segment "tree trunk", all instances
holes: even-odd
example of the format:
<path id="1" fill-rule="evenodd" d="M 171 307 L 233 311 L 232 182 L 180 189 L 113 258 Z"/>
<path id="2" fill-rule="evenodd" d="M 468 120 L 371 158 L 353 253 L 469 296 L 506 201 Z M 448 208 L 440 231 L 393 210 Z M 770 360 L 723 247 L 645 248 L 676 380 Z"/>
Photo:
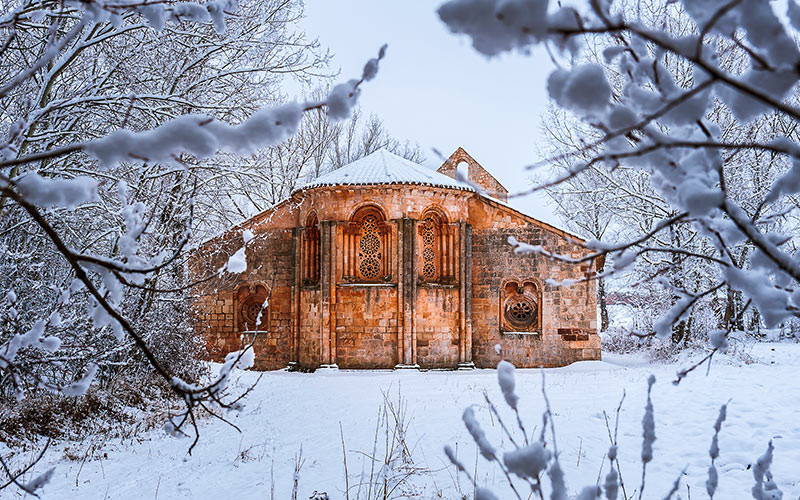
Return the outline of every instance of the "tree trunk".
<path id="1" fill-rule="evenodd" d="M 685 320 L 681 320 L 673 325 L 671 339 L 673 344 L 680 344 L 684 340 L 687 335 L 687 324 Z"/>
<path id="2" fill-rule="evenodd" d="M 754 313 L 751 317 L 749 328 L 750 335 L 756 338 L 762 338 L 761 327 L 760 314 L 758 309 L 754 309 Z"/>
<path id="3" fill-rule="evenodd" d="M 609 325 L 609 318 L 607 306 L 606 293 L 605 286 L 605 282 L 604 278 L 599 278 L 598 281 L 598 306 L 599 304 L 601 323 L 599 332 L 604 332 L 608 329 Z"/>
<path id="4" fill-rule="evenodd" d="M 744 318 L 738 314 L 742 307 L 742 299 L 741 292 L 729 286 L 727 288 L 726 301 L 726 305 L 723 316 L 723 328 L 729 328 L 735 331 L 744 329 Z"/>

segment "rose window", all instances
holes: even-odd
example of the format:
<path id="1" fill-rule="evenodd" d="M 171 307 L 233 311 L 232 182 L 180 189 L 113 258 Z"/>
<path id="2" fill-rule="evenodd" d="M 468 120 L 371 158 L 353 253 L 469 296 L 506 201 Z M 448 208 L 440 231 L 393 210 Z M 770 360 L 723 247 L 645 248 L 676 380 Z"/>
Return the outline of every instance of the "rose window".
<path id="1" fill-rule="evenodd" d="M 246 329 L 250 330 L 254 330 L 265 325 L 266 321 L 267 310 L 265 308 L 262 310 L 264 298 L 255 297 L 251 297 L 244 302 L 241 309 L 242 321 Z M 258 322 L 259 313 L 262 321 Z"/>
<path id="2" fill-rule="evenodd" d="M 535 323 L 537 318 L 537 308 L 536 303 L 529 298 L 524 296 L 517 296 L 507 300 L 504 314 L 507 321 L 515 327 L 524 328 L 529 326 Z"/>

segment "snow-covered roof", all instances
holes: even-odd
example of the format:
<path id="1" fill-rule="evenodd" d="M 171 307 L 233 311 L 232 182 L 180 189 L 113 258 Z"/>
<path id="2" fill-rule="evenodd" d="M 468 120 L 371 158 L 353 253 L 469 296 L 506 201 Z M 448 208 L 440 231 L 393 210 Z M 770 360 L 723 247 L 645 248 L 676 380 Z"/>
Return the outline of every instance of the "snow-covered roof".
<path id="1" fill-rule="evenodd" d="M 297 190 L 302 190 L 317 187 L 343 185 L 367 185 L 404 184 L 423 185 L 475 191 L 470 185 L 458 181 L 445 175 L 392 153 L 382 148 L 358 160 L 311 181 Z"/>

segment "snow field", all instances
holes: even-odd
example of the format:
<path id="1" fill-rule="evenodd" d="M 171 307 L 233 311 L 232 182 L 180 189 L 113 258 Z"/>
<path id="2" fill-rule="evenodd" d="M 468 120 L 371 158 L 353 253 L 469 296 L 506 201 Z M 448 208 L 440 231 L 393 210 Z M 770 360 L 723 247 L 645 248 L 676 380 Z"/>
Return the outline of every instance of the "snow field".
<path id="1" fill-rule="evenodd" d="M 406 400 L 410 422 L 408 439 L 415 465 L 432 471 L 412 480 L 420 498 L 458 498 L 473 494 L 472 485 L 451 466 L 442 449 L 448 443 L 481 485 L 493 489 L 499 498 L 510 498 L 501 472 L 482 458 L 462 422 L 462 413 L 470 404 L 488 439 L 496 449 L 513 450 L 481 396 L 485 389 L 510 428 L 516 422 L 497 383 L 497 370 L 477 370 L 469 372 L 344 372 L 290 373 L 282 371 L 266 373 L 247 401 L 243 411 L 227 415 L 242 433 L 219 421 L 206 419 L 201 426 L 201 439 L 192 456 L 185 454 L 191 441 L 170 437 L 161 431 L 150 432 L 141 443 L 109 442 L 96 456 L 107 453 L 107 460 L 68 461 L 62 457 L 65 444 L 56 445 L 32 475 L 56 465 L 55 477 L 44 489 L 46 499 L 235 498 L 239 500 L 270 498 L 274 478 L 274 498 L 290 498 L 295 456 L 301 448 L 305 461 L 299 475 L 299 499 L 309 498 L 314 491 L 326 491 L 332 499 L 345 498 L 340 423 L 346 444 L 351 487 L 358 482 L 357 476 L 373 446 L 376 418 L 385 390 L 395 402 L 399 391 Z M 624 389 L 627 393 L 620 415 L 618 453 L 627 495 L 638 489 L 641 475 L 642 425 L 649 374 L 657 377 L 652 392 L 656 439 L 653 446 L 653 461 L 648 464 L 644 498 L 663 498 L 684 466 L 686 470 L 679 493 L 687 499 L 687 485 L 693 498 L 706 498 L 705 485 L 710 458 L 708 452 L 720 406 L 730 400 L 727 417 L 719 436 L 720 455 L 716 462 L 720 477 L 716 499 L 749 499 L 754 476 L 748 468 L 766 449 L 770 439 L 776 447 L 772 472 L 786 499 L 800 496 L 800 423 L 794 414 L 800 403 L 800 389 L 796 374 L 800 364 L 800 344 L 760 344 L 750 348 L 758 363 L 744 365 L 724 356 L 714 363 L 708 377 L 701 367 L 675 387 L 671 382 L 680 364 L 647 365 L 635 358 L 607 355 L 604 362 L 580 362 L 568 367 L 544 370 L 546 387 L 554 415 L 560 461 L 572 495 L 606 475 L 609 440 L 603 411 L 607 412 L 613 430 L 614 412 Z M 539 435 L 544 404 L 541 393 L 542 371 L 517 369 L 515 375 L 519 410 L 529 434 Z M 258 374 L 247 372 L 230 384 L 250 384 Z"/>

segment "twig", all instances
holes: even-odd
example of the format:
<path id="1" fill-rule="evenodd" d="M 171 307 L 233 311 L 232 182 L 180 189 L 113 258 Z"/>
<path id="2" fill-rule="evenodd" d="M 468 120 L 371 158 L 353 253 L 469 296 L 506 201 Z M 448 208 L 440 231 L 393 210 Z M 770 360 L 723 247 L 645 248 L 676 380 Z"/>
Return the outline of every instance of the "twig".
<path id="1" fill-rule="evenodd" d="M 346 500 L 349 500 L 349 476 L 347 462 L 346 450 L 342 424 L 341 421 L 339 423 L 342 448 L 345 479 L 345 490 Z"/>

